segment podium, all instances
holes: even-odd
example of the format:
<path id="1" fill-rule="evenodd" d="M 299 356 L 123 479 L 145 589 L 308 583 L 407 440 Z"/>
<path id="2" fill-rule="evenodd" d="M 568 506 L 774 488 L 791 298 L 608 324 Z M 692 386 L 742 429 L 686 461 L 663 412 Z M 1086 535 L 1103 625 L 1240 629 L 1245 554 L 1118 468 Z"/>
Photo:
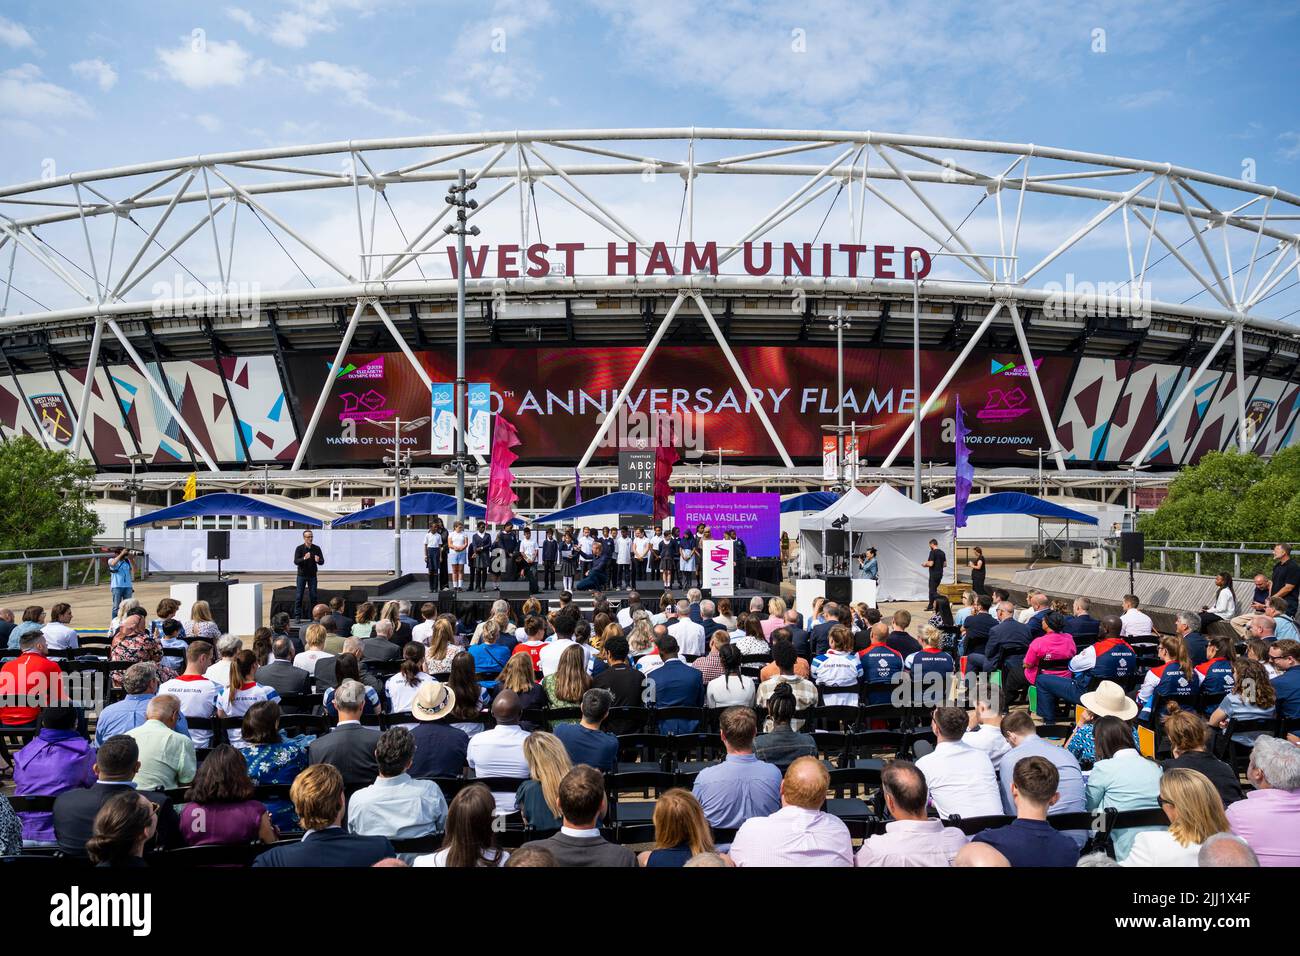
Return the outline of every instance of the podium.
<path id="1" fill-rule="evenodd" d="M 189 620 L 193 604 L 198 600 L 208 601 L 215 622 L 224 633 L 249 638 L 263 625 L 262 583 L 258 582 L 243 584 L 233 579 L 211 580 L 172 584 L 169 595 L 182 605 L 176 616 L 183 620 Z"/>

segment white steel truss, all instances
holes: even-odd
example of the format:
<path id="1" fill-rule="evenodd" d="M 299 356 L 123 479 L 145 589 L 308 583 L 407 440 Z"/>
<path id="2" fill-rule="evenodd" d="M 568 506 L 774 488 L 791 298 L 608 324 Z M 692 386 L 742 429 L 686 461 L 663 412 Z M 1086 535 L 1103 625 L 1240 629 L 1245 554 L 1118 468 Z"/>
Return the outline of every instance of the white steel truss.
<path id="1" fill-rule="evenodd" d="M 205 298 L 224 307 L 254 265 L 241 252 L 252 234 L 270 233 L 308 281 L 261 292 L 261 302 L 356 304 L 293 467 L 300 469 L 333 380 L 367 306 L 378 317 L 427 385 L 429 379 L 382 304 L 385 296 L 450 293 L 455 281 L 425 274 L 421 260 L 438 250 L 448 212 L 440 196 L 464 165 L 471 182 L 485 187 L 474 218 L 514 190 L 519 223 L 489 237 L 496 246 L 515 240 L 522 250 L 543 234 L 538 195 L 577 211 L 607 240 L 632 245 L 635 261 L 648 260 L 657 237 L 606 192 L 606 184 L 664 177 L 682 181 L 680 237 L 689 242 L 708 232 L 707 197 L 742 192 L 758 179 L 783 179 L 782 199 L 718 253 L 718 275 L 634 275 L 578 274 L 467 279 L 470 294 L 521 295 L 637 288 L 675 297 L 580 465 L 585 468 L 618 408 L 689 297 L 742 385 L 749 383 L 704 299 L 716 291 L 765 289 L 785 294 L 798 289 L 858 294 L 907 292 L 912 282 L 888 277 L 746 275 L 733 265 L 743 246 L 819 212 L 819 202 L 847 190 L 846 216 L 823 219 L 826 241 L 861 245 L 865 224 L 894 216 L 956 271 L 923 280 L 925 292 L 981 298 L 989 310 L 923 408 L 929 409 L 996 320 L 1013 329 L 1059 470 L 1065 468 L 1025 333 L 1022 310 L 1054 302 L 1093 308 L 1123 305 L 1119 294 L 1090 297 L 1047 290 L 1042 283 L 1107 228 L 1123 229 L 1115 250 L 1129 289 L 1145 289 L 1151 271 L 1164 259 L 1199 291 L 1184 301 L 1149 301 L 1151 310 L 1203 321 L 1218 341 L 1167 404 L 1162 422 L 1133 463 L 1142 463 L 1232 334 L 1239 448 L 1253 447 L 1247 419 L 1246 332 L 1261 331 L 1300 340 L 1295 326 L 1258 315 L 1260 307 L 1300 282 L 1300 195 L 1272 186 L 1165 163 L 1037 145 L 865 131 L 690 128 L 523 131 L 363 140 L 229 152 L 121 166 L 0 187 L 0 334 L 65 326 L 84 327 L 91 342 L 85 389 L 78 404 L 73 446 L 79 449 L 104 328 L 115 337 L 211 470 L 218 468 L 130 341 L 132 319 L 185 314 L 194 296 L 146 294 L 163 270 L 200 258 Z M 959 216 L 969 197 L 989 197 L 999 256 L 983 253 L 992 241 Z M 1026 226 L 1049 214 L 1062 239 L 1021 266 Z M 312 227 L 323 209 L 355 224 L 354 238 L 323 238 Z M 403 236 L 397 249 L 378 248 L 378 223 L 387 211 Z M 402 228 L 393 199 L 426 211 L 414 232 Z M 760 404 L 755 408 L 785 465 L 791 460 Z M 889 468 L 906 447 L 911 425 L 883 464 Z M 32 288 L 51 292 L 49 305 L 33 308 Z M 290 249 L 325 275 L 308 276 Z"/>

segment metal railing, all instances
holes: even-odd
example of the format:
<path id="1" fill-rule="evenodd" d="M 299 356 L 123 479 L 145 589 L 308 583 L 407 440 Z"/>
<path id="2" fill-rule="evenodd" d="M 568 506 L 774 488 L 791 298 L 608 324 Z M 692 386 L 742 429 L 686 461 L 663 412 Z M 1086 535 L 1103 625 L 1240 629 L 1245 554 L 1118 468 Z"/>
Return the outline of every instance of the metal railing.
<path id="1" fill-rule="evenodd" d="M 70 572 L 72 562 L 89 561 L 88 565 L 79 584 L 85 585 L 92 577 L 94 586 L 99 584 L 101 563 L 115 557 L 116 551 L 87 552 L 84 548 L 71 549 L 47 548 L 0 552 L 0 572 L 7 567 L 25 566 L 25 593 L 31 594 L 35 589 L 35 567 L 39 565 L 62 564 L 62 590 L 70 587 Z M 133 579 L 142 579 L 146 556 L 142 553 L 133 553 L 131 563 Z"/>
<path id="2" fill-rule="evenodd" d="M 1170 560 L 1176 556 L 1191 555 L 1191 567 L 1185 572 L 1200 575 L 1204 573 L 1202 569 L 1206 556 L 1220 556 L 1220 563 L 1209 570 L 1216 573 L 1223 568 L 1222 561 L 1230 557 L 1232 564 L 1232 575 L 1235 580 L 1242 578 L 1242 556 L 1257 556 L 1265 559 L 1265 565 L 1271 557 L 1275 542 L 1227 541 L 1199 540 L 1195 541 L 1147 541 L 1143 551 L 1148 555 L 1154 552 L 1157 556 L 1158 570 L 1162 572 L 1184 570 L 1170 565 L 1186 565 L 1185 561 Z M 1110 538 L 1100 543 L 1106 554 L 1106 568 L 1120 568 L 1124 566 L 1119 559 L 1119 539 Z M 1149 556 L 1147 560 L 1138 564 L 1139 568 L 1150 564 Z"/>

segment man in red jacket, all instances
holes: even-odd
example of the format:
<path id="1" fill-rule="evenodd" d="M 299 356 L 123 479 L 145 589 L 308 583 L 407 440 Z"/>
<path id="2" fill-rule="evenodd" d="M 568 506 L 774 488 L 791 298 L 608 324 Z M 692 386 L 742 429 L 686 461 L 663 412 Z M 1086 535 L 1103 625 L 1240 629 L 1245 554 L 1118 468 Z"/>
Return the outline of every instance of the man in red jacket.
<path id="1" fill-rule="evenodd" d="M 34 726 L 43 706 L 66 703 L 61 668 L 47 657 L 47 645 L 41 631 L 32 631 L 20 638 L 21 655 L 0 667 L 0 723 L 7 727 Z"/>

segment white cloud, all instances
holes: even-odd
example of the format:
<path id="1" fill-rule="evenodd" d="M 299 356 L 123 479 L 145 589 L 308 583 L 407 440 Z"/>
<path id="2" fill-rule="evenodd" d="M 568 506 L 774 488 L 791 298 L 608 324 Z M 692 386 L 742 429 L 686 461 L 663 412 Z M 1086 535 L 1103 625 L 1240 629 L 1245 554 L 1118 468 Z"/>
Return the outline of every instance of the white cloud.
<path id="1" fill-rule="evenodd" d="M 1117 104 L 1120 109 L 1129 110 L 1138 110 L 1152 107 L 1169 100 L 1173 95 L 1171 91 L 1166 89 L 1155 89 L 1145 91 L 1125 94 L 1118 98 Z"/>
<path id="2" fill-rule="evenodd" d="M 1281 155 L 1283 159 L 1290 161 L 1300 159 L 1300 132 L 1292 131 L 1288 131 L 1280 134 L 1278 138 L 1284 145 L 1281 150 Z"/>
<path id="3" fill-rule="evenodd" d="M 388 106 L 371 99 L 370 92 L 375 84 L 374 78 L 360 68 L 321 60 L 298 67 L 298 75 L 307 91 L 315 93 L 334 92 L 341 94 L 346 101 L 377 113 L 398 122 L 409 123 L 418 122 L 417 118 L 397 107 Z"/>
<path id="4" fill-rule="evenodd" d="M 241 86 L 247 75 L 258 75 L 263 69 L 262 61 L 253 61 L 251 55 L 236 42 L 183 37 L 177 46 L 169 50 L 157 49 L 157 56 L 168 76 L 190 89 L 203 89 L 218 86 Z"/>
<path id="5" fill-rule="evenodd" d="M 23 25 L 0 16 L 0 42 L 14 49 L 21 49 L 35 46 L 35 41 Z"/>
<path id="6" fill-rule="evenodd" d="M 107 92 L 117 83 L 118 75 L 113 66 L 98 58 L 93 58 L 73 63 L 70 68 L 74 74 L 84 79 L 97 83 L 101 90 Z"/>
<path id="7" fill-rule="evenodd" d="M 368 16 L 383 0 L 289 0 L 288 7 L 261 21 L 247 10 L 239 7 L 226 8 L 226 15 L 254 35 L 264 35 L 278 45 L 295 49 L 305 48 L 316 33 L 334 33 L 340 25 L 335 12 L 348 11 Z"/>
<path id="8" fill-rule="evenodd" d="M 52 118 L 68 116 L 75 117 L 91 117 L 92 111 L 84 99 L 76 93 L 45 80 L 38 66 L 28 63 L 0 72 L 0 113 L 27 117 Z"/>
<path id="9" fill-rule="evenodd" d="M 475 125 L 479 120 L 479 98 L 502 100 L 528 98 L 541 84 L 541 73 L 535 68 L 530 34 L 555 16 L 548 0 L 495 0 L 486 14 L 479 19 L 466 24 L 458 35 L 452 57 L 460 66 L 461 85 L 448 87 L 441 96 L 442 101 L 464 110 Z M 442 77 L 449 85 L 454 81 L 453 74 L 447 73 Z"/>
<path id="10" fill-rule="evenodd" d="M 193 116 L 193 120 L 206 131 L 211 132 L 217 132 L 222 128 L 222 124 L 221 120 L 209 113 L 201 113 Z"/>

